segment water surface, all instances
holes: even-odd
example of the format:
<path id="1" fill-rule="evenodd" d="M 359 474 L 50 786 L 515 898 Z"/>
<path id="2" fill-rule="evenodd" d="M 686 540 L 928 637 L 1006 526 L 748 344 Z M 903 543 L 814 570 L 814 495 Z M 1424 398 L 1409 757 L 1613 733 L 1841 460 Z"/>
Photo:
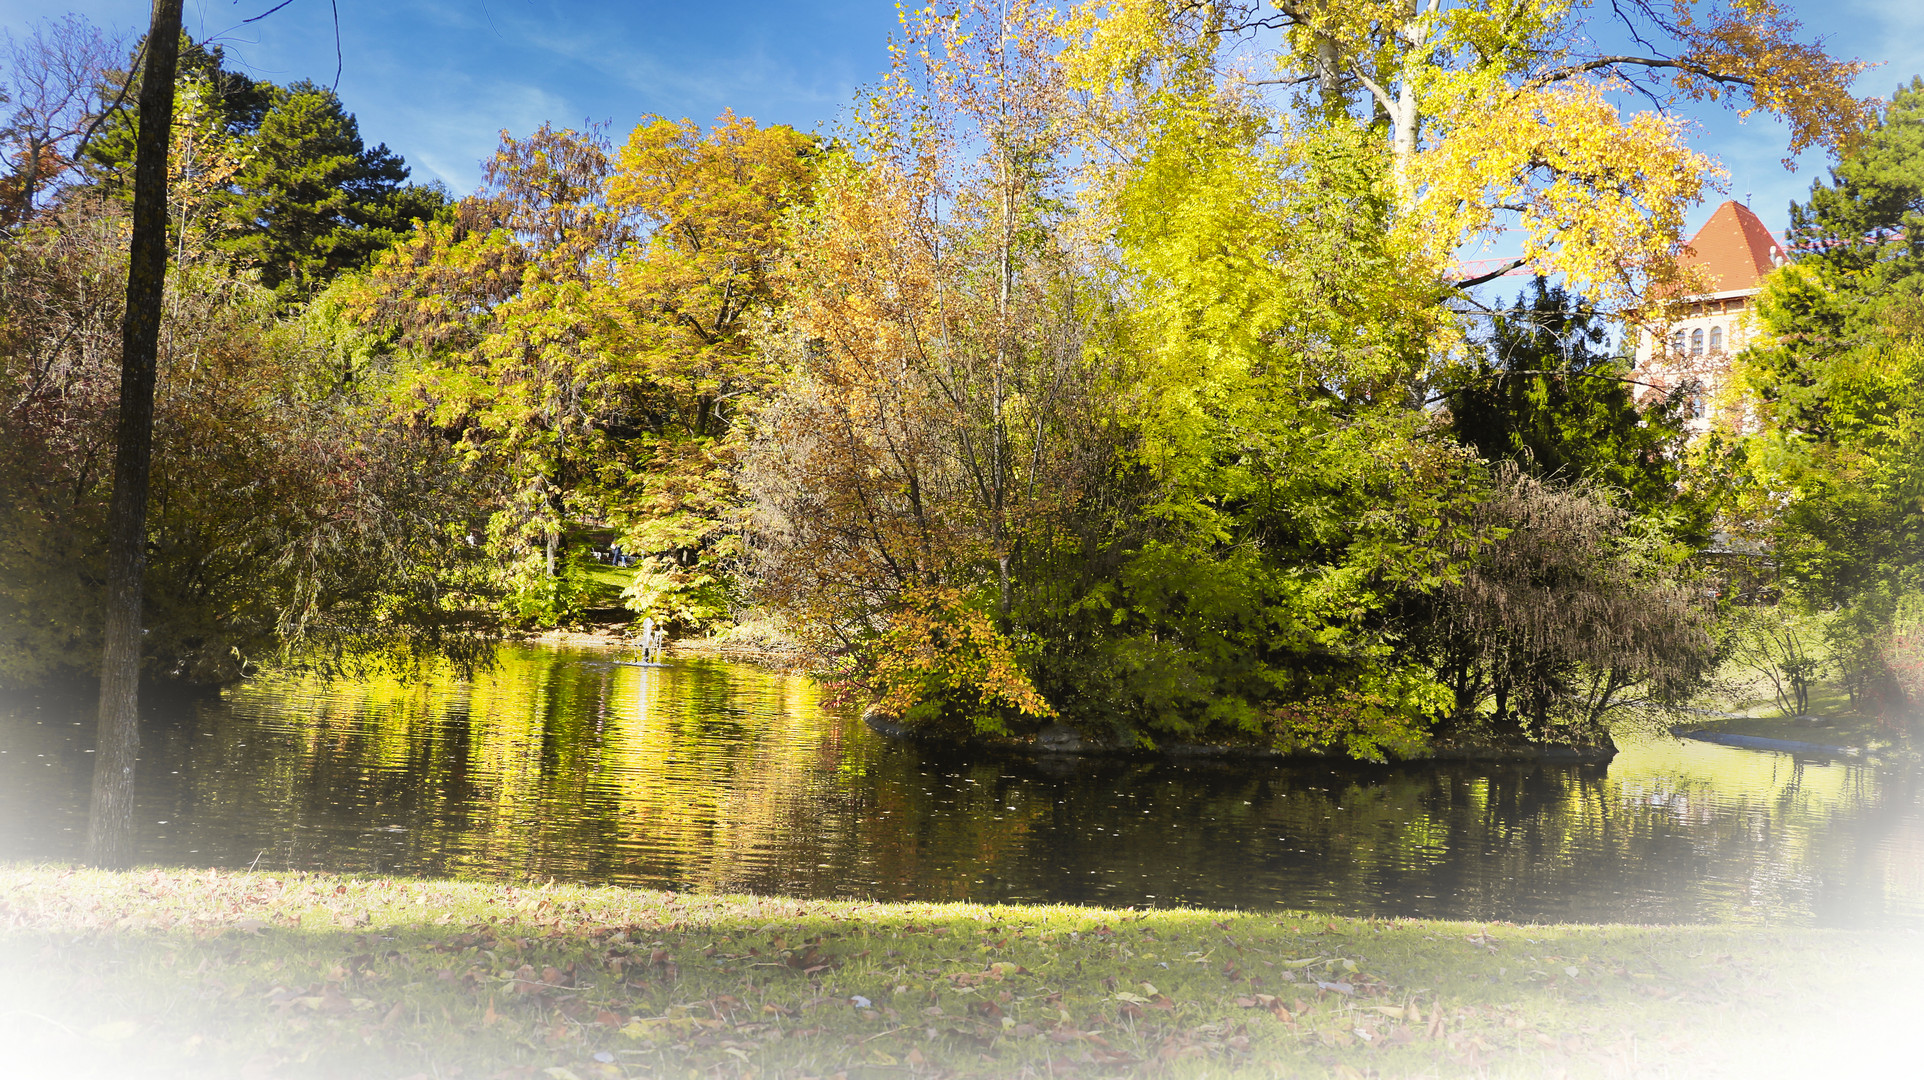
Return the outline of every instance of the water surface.
<path id="1" fill-rule="evenodd" d="M 1825 760 L 1655 738 L 1632 740 L 1610 766 L 1464 765 L 1382 767 L 1105 760 L 1055 761 L 934 753 L 881 740 L 843 710 L 827 709 L 809 681 L 717 661 L 628 666 L 596 652 L 505 650 L 500 667 L 469 680 L 264 678 L 207 699 L 156 701 L 148 706 L 138 782 L 139 859 L 164 864 L 576 881 L 827 897 L 1307 908 L 1335 913 L 1540 921 L 1723 921 L 1924 926 L 1924 804 L 1918 767 Z M 48 697 L 0 700 L 0 858 L 75 858 L 83 835 L 92 746 L 91 703 Z"/>

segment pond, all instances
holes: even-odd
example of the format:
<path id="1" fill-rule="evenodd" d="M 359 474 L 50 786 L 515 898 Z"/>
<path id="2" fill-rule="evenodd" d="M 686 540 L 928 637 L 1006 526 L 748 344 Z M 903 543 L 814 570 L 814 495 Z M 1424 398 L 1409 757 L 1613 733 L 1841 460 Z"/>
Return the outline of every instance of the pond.
<path id="1" fill-rule="evenodd" d="M 883 741 L 846 710 L 827 709 L 812 682 L 739 664 L 689 660 L 643 668 L 589 650 L 513 649 L 473 680 L 259 678 L 209 698 L 149 705 L 138 777 L 139 859 L 163 864 L 570 881 L 821 897 L 1212 906 L 1515 921 L 1762 922 L 1841 926 L 1924 925 L 1924 795 L 1918 766 L 1815 759 L 1654 737 L 1631 740 L 1609 766 L 1269 764 L 968 756 Z M 92 757 L 91 703 L 46 697 L 0 699 L 0 859 L 76 858 L 83 835 Z"/>

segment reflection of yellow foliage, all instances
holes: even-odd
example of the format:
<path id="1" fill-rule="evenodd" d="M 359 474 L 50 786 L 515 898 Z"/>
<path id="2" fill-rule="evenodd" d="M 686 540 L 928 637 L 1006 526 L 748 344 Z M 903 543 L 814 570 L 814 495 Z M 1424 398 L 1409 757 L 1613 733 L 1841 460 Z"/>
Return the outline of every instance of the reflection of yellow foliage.
<path id="1" fill-rule="evenodd" d="M 1631 888 L 1663 880 L 1667 859 L 1695 883 L 1704 862 L 1760 875 L 1752 888 L 1693 892 L 1690 910 L 1707 919 L 1749 919 L 1774 905 L 1809 903 L 1798 874 L 1843 872 L 1901 905 L 1924 894 L 1907 855 L 1924 842 L 1913 822 L 1849 837 L 1850 867 L 1839 867 L 1838 831 L 1892 797 L 1887 776 L 1855 764 L 1824 764 L 1689 741 L 1629 739 L 1608 770 L 1431 767 L 1363 773 L 1260 769 L 1199 775 L 1145 762 L 1082 765 L 1081 791 L 1106 797 L 1057 800 L 1053 786 L 1012 777 L 1005 761 L 976 762 L 933 782 L 918 759 L 881 746 L 847 718 L 826 712 L 813 682 L 728 663 L 625 667 L 594 654 L 504 649 L 500 665 L 465 682 L 444 667 L 415 682 L 274 677 L 242 683 L 228 697 L 239 718 L 296 731 L 298 751 L 274 755 L 261 786 L 280 819 L 313 827 L 317 777 L 338 764 L 404 778 L 425 800 L 410 821 L 417 857 L 436 874 L 638 882 L 711 892 L 747 889 L 959 899 L 982 895 L 985 875 L 1020 894 L 1101 885 L 1228 898 L 1245 885 L 1232 873 L 1204 882 L 1183 877 L 1197 867 L 1238 865 L 1252 853 L 1318 852 L 1309 899 L 1379 897 L 1389 882 L 1458 881 L 1461 895 L 1438 906 L 1498 904 L 1522 882 L 1584 898 L 1617 866 Z M 1156 865 L 1171 843 L 1190 844 L 1200 821 L 1245 838 L 1203 845 L 1226 860 Z M 247 782 L 226 773 L 199 797 L 209 802 L 247 798 Z M 1666 902 L 1625 894 L 1623 915 L 1669 909 Z"/>

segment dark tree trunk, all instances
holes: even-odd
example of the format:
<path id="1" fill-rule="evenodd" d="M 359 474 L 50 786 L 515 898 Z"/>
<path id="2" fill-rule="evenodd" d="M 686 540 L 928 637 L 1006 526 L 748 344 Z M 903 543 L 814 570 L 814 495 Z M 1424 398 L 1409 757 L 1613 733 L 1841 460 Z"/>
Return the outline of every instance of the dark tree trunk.
<path id="1" fill-rule="evenodd" d="M 146 523 L 158 344 L 167 256 L 167 170 L 183 0 L 154 0 L 139 101 L 130 259 L 123 330 L 123 352 L 113 493 L 108 526 L 108 580 L 96 752 L 86 858 L 94 866 L 117 869 L 130 864 L 133 852 L 133 781 L 138 739 L 137 715 Z"/>

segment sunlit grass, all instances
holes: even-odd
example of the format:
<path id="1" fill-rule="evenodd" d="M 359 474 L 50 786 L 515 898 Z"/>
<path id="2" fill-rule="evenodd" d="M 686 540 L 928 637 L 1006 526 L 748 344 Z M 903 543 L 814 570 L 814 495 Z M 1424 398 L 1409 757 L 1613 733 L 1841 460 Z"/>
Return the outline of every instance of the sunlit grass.
<path id="1" fill-rule="evenodd" d="M 1809 691 L 1809 712 L 1802 716 L 1785 711 L 1769 693 L 1769 686 L 1758 676 L 1749 683 L 1726 683 L 1727 694 L 1709 704 L 1717 710 L 1740 714 L 1729 718 L 1706 716 L 1689 726 L 1706 730 L 1840 747 L 1883 750 L 1909 741 L 1910 733 L 1898 722 L 1857 709 L 1842 683 L 1823 679 L 1814 683 Z"/>
<path id="2" fill-rule="evenodd" d="M 1525 926 L 1184 910 L 1136 911 L 1047 906 L 888 904 L 671 894 L 619 889 L 167 870 L 114 874 L 21 864 L 0 867 L 0 1057 L 25 1068 L 16 1075 L 566 1076 L 1416 1076 L 1836 1075 L 1841 1058 L 1874 1065 L 1906 1052 L 1924 967 L 1916 934 L 1741 928 Z"/>
<path id="3" fill-rule="evenodd" d="M 581 603 L 584 608 L 599 609 L 623 608 L 622 592 L 632 580 L 635 569 L 620 567 L 585 556 L 574 557 L 574 567 L 585 585 Z"/>

